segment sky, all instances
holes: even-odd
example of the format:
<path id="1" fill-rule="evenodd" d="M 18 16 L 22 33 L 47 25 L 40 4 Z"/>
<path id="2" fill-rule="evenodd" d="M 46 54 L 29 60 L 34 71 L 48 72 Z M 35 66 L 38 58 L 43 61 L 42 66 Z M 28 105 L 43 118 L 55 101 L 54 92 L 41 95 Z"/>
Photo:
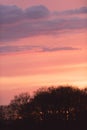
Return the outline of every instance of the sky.
<path id="1" fill-rule="evenodd" d="M 2 105 L 9 104 L 10 100 L 16 95 L 23 92 L 28 92 L 32 95 L 38 88 L 42 87 L 46 87 L 62 85 L 72 85 L 81 88 L 87 87 L 87 1 L 85 0 L 34 0 L 24 0 L 23 2 L 20 0 L 1 0 L 0 3 L 0 104 Z"/>

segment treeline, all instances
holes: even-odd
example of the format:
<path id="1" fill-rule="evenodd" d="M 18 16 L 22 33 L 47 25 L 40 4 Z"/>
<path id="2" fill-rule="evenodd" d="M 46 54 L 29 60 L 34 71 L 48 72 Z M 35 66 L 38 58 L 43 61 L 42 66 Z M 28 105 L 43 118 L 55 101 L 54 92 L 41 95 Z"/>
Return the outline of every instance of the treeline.
<path id="1" fill-rule="evenodd" d="M 10 104 L 7 106 L 0 106 L 0 122 L 1 130 L 14 130 L 14 129 L 18 130 L 22 130 L 30 128 L 32 130 L 38 129 L 39 130 L 45 130 L 57 128 L 61 129 L 74 130 L 72 129 L 86 130 L 87 128 L 87 89 L 81 90 L 80 89 L 69 86 L 64 87 L 62 86 L 56 88 L 55 87 L 51 87 L 46 89 L 40 89 L 35 93 L 33 97 L 29 97 L 31 96 L 27 93 L 23 93 L 17 96 L 15 96 L 13 100 L 11 100 Z"/>

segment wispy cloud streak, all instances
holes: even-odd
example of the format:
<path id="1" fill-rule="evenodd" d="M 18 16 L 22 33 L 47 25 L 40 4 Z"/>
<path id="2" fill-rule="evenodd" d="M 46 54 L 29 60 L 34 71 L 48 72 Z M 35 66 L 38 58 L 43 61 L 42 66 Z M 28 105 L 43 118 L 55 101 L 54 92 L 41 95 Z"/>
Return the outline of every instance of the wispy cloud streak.
<path id="1" fill-rule="evenodd" d="M 74 15 L 83 14 L 87 14 L 87 7 L 82 7 L 78 9 L 76 9 L 66 10 L 61 12 L 55 11 L 54 14 L 57 15 Z"/>
<path id="2" fill-rule="evenodd" d="M 21 52 L 26 51 L 40 52 L 48 52 L 61 51 L 67 51 L 74 50 L 72 51 L 77 50 L 81 49 L 80 48 L 68 47 L 70 46 L 59 47 L 53 48 L 47 47 L 33 46 L 0 46 L 0 54 L 4 54 L 11 53 L 19 52 L 23 51 Z"/>

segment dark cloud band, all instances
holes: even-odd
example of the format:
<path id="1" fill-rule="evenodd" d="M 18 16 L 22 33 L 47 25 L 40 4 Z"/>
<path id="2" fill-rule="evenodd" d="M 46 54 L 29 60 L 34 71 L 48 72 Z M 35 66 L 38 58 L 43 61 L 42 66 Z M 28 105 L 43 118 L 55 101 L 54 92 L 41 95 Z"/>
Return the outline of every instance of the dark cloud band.
<path id="1" fill-rule="evenodd" d="M 24 10 L 23 10 L 20 8 L 16 6 L 10 6 L 0 5 L 0 24 L 11 24 L 17 22 L 21 20 L 33 20 L 37 19 L 35 20 L 47 17 L 50 15 L 50 11 L 44 6 L 40 5 L 39 6 L 35 6 L 28 8 Z"/>
<path id="2" fill-rule="evenodd" d="M 76 17 L 78 18 L 71 17 L 67 19 L 65 17 L 63 18 L 57 18 L 59 17 L 53 18 L 53 14 L 44 6 L 43 5 L 35 6 L 28 8 L 24 10 L 15 6 L 8 6 L 0 5 L 0 41 L 5 42 L 21 39 L 22 38 L 35 36 L 42 35 L 50 35 L 59 34 L 65 32 L 71 31 L 79 29 L 86 29 L 87 27 L 87 20 L 86 18 L 82 18 Z M 65 14 L 67 12 L 67 15 L 70 12 L 74 12 L 74 14 L 78 12 L 79 13 L 87 13 L 87 8 L 85 7 L 83 7 L 77 10 L 71 11 L 66 11 L 65 10 Z"/>
<path id="3" fill-rule="evenodd" d="M 87 7 L 82 7 L 78 9 L 67 10 L 60 12 L 56 11 L 55 10 L 54 15 L 74 15 L 83 14 L 87 14 Z"/>
<path id="4" fill-rule="evenodd" d="M 86 29 L 87 27 L 87 19 L 74 18 L 72 19 L 64 19 L 48 20 L 44 21 L 32 22 L 26 22 L 10 25 L 6 26 L 2 26 L 1 28 L 0 35 L 0 41 L 4 42 L 8 41 L 17 40 L 22 38 L 35 36 L 42 35 L 50 35 L 59 34 L 65 32 L 71 31 L 79 29 Z"/>
<path id="5" fill-rule="evenodd" d="M 68 51 L 73 50 L 71 51 L 78 50 L 79 50 L 79 48 L 69 47 L 70 46 L 59 47 L 53 48 L 47 47 L 33 46 L 0 46 L 0 54 L 6 54 L 11 53 L 22 52 L 20 51 L 24 52 L 22 51 L 28 51 L 41 52 L 48 52 L 61 51 Z"/>

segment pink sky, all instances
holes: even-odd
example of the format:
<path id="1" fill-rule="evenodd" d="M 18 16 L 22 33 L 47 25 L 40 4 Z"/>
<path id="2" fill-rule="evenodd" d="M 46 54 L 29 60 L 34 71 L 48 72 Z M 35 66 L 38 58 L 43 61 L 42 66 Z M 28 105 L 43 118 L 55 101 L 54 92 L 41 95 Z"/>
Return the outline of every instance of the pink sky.
<path id="1" fill-rule="evenodd" d="M 54 85 L 54 86 L 61 85 L 68 85 L 66 84 L 77 86 L 83 88 L 87 86 L 87 0 L 65 0 L 67 1 L 61 0 L 38 0 L 34 1 L 30 0 L 25 0 L 23 3 L 19 0 L 4 0 L 0 2 L 0 8 L 1 12 L 0 25 L 1 28 L 0 33 L 0 104 L 8 104 L 13 97 L 17 94 L 28 91 L 31 95 L 33 91 L 36 91 L 40 87 L 47 87 Z"/>
<path id="2" fill-rule="evenodd" d="M 0 3 L 1 4 L 6 4 L 13 5 L 13 4 L 18 6 L 24 8 L 35 5 L 44 5 L 48 7 L 49 9 L 54 10 L 64 10 L 69 9 L 78 8 L 82 6 L 86 6 L 87 4 L 87 0 L 24 0 L 22 3 L 21 0 L 14 0 L 16 1 L 12 0 L 1 0 Z"/>

